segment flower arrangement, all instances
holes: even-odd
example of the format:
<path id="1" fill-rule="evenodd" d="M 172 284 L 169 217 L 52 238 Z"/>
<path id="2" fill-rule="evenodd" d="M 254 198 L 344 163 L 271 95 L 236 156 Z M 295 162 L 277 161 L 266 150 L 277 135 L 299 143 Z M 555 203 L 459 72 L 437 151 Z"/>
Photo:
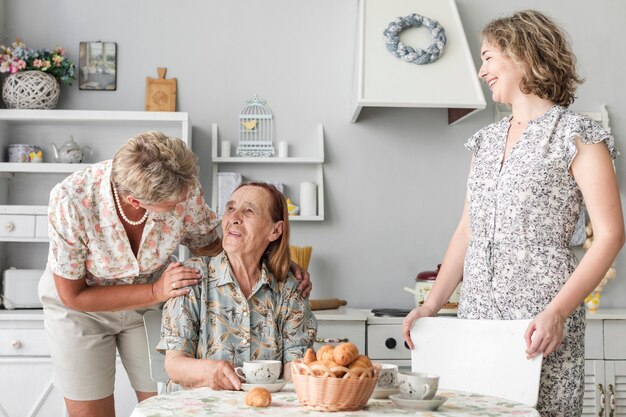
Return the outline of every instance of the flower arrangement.
<path id="1" fill-rule="evenodd" d="M 60 82 L 71 85 L 71 81 L 74 79 L 75 67 L 74 63 L 69 59 L 65 57 L 65 52 L 60 46 L 51 51 L 47 49 L 41 49 L 35 50 L 27 48 L 25 44 L 17 39 L 11 46 L 7 47 L 3 45 L 0 46 L 0 73 L 7 73 L 14 74 L 23 71 L 34 70 L 48 73 L 53 76 Z"/>

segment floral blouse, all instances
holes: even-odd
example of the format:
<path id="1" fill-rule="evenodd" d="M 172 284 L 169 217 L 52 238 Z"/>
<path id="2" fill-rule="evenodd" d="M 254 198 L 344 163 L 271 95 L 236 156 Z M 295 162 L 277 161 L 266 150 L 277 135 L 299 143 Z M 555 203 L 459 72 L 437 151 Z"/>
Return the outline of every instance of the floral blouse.
<path id="1" fill-rule="evenodd" d="M 249 298 L 245 298 L 233 274 L 226 253 L 222 253 L 215 257 L 191 258 L 184 263 L 201 271 L 202 280 L 189 294 L 168 300 L 164 307 L 161 332 L 161 340 L 157 347 L 158 351 L 173 350 L 186 352 L 194 357 L 230 361 L 235 366 L 242 366 L 242 361 L 255 360 L 280 360 L 284 363 L 303 357 L 307 348 L 313 345 L 317 331 L 317 322 L 308 303 L 298 291 L 298 282 L 290 272 L 286 280 L 279 282 L 273 277 L 267 266 L 263 263 L 259 280 L 251 290 Z M 175 384 L 171 384 L 167 391 L 173 391 Z"/>
<path id="2" fill-rule="evenodd" d="M 48 257 L 48 265 L 53 273 L 68 279 L 79 279 L 86 277 L 87 285 L 109 285 L 142 283 L 155 281 L 169 262 L 178 245 L 182 244 L 192 249 L 206 246 L 216 239 L 219 222 L 216 215 L 205 202 L 201 186 L 197 184 L 186 201 L 180 203 L 171 212 L 151 212 L 147 218 L 137 256 L 133 253 L 124 228 L 117 214 L 110 184 L 112 160 L 107 160 L 90 166 L 69 176 L 51 190 L 48 212 L 50 247 Z"/>

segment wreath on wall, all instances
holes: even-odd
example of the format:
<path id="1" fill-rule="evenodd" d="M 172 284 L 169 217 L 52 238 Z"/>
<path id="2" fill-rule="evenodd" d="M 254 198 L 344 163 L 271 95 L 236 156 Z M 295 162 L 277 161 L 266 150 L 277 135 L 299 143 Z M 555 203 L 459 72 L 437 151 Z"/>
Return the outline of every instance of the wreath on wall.
<path id="1" fill-rule="evenodd" d="M 388 27 L 383 32 L 386 48 L 395 56 L 405 61 L 420 65 L 431 63 L 437 60 L 443 52 L 446 42 L 445 29 L 435 20 L 415 13 L 410 15 L 397 18 L 388 24 Z M 403 44 L 399 38 L 400 33 L 407 28 L 414 27 L 418 28 L 423 26 L 430 31 L 431 39 L 431 44 L 425 49 L 411 47 Z"/>

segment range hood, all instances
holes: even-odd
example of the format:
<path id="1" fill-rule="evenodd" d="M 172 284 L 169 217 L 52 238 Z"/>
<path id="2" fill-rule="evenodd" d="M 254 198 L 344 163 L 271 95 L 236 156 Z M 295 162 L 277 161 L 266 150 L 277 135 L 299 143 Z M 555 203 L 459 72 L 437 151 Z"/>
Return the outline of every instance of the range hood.
<path id="1" fill-rule="evenodd" d="M 356 122 L 363 107 L 390 107 L 443 108 L 448 109 L 448 123 L 452 124 L 486 107 L 485 99 L 467 41 L 455 0 L 359 0 L 358 32 L 356 58 L 355 94 L 356 98 L 353 104 L 352 124 Z M 394 19 L 410 15 L 414 13 L 437 21 L 445 30 L 447 41 L 442 54 L 436 61 L 422 65 L 406 62 L 392 55 L 385 46 L 383 32 Z M 408 46 L 425 50 L 430 44 L 430 32 L 426 27 L 405 29 L 400 35 L 400 40 Z"/>

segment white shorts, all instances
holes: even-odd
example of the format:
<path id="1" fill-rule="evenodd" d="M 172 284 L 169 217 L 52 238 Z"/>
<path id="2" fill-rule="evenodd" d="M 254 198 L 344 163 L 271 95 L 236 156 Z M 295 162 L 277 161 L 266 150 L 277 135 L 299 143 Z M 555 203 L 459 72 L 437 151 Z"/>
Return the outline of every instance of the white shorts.
<path id="1" fill-rule="evenodd" d="M 151 380 L 147 343 L 143 321 L 143 313 L 148 310 L 160 308 L 160 305 L 134 310 L 125 310 L 113 312 L 82 312 L 64 306 L 58 296 L 52 275 L 47 268 L 39 284 L 39 294 L 44 310 L 44 322 L 53 364 L 54 383 L 61 391 L 64 397 L 71 400 L 82 401 L 95 400 L 105 398 L 113 394 L 114 390 L 116 363 L 116 348 L 128 375 L 133 390 L 144 392 L 157 392 L 157 383 Z"/>

